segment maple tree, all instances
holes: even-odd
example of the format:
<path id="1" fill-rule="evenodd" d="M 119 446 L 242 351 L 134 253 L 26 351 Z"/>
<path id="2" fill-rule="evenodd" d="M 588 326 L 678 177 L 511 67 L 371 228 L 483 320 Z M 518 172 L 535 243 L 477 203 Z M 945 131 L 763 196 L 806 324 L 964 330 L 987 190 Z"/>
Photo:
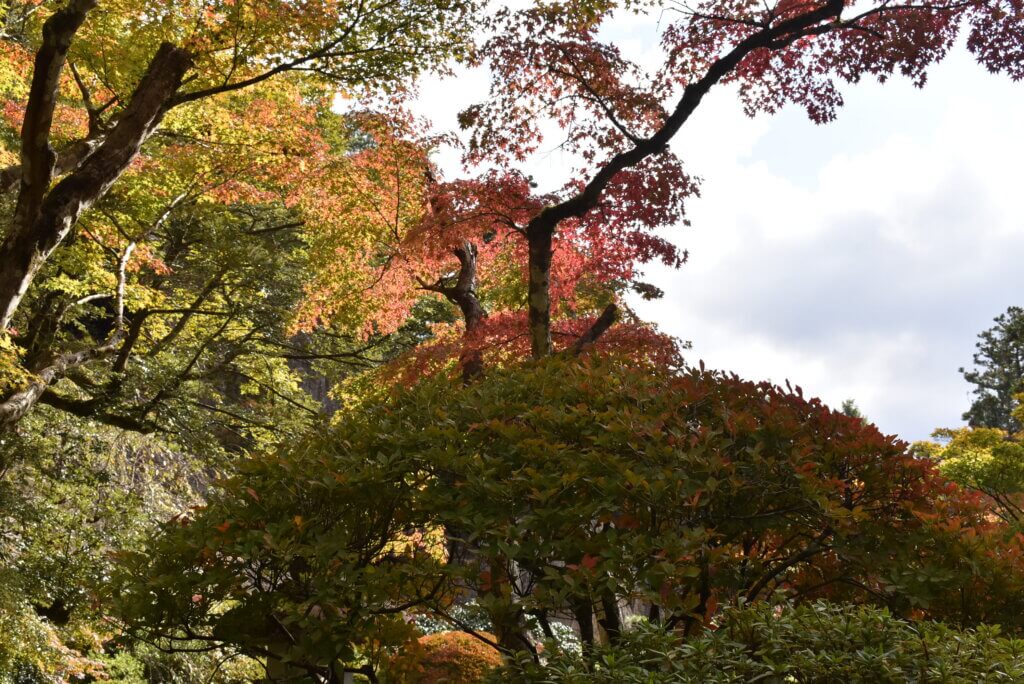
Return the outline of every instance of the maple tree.
<path id="1" fill-rule="evenodd" d="M 307 189 L 306 177 L 334 172 L 331 160 L 347 153 L 341 130 L 327 115 L 334 92 L 377 93 L 401 88 L 422 69 L 439 68 L 466 49 L 474 3 L 444 0 L 402 3 L 382 2 L 161 2 L 140 13 L 135 2 L 38 2 L 5 3 L 5 120 L 12 164 L 0 173 L 11 204 L 0 247 L 0 323 L 6 384 L 0 406 L 0 423 L 8 427 L 18 421 L 61 379 L 96 360 L 112 361 L 114 373 L 122 373 L 145 326 L 175 315 L 179 323 L 193 319 L 210 294 L 197 287 L 192 305 L 149 306 L 132 287 L 138 269 L 154 300 L 151 281 L 176 272 L 164 259 L 185 248 L 153 243 L 170 223 L 188 221 L 197 208 L 209 213 L 212 204 L 245 212 L 245 206 L 279 207 L 277 218 L 265 211 L 250 216 L 250 234 L 266 236 L 274 225 L 314 223 L 330 210 L 344 214 L 344 197 L 331 207 Z M 103 332 L 55 339 L 85 307 L 109 299 Z M 69 253 L 84 236 L 109 253 L 105 265 L 93 254 L 88 275 L 66 272 Z M 141 411 L 135 427 L 144 428 L 150 411 Z"/>
<path id="2" fill-rule="evenodd" d="M 577 176 L 520 226 L 529 244 L 529 315 L 533 355 L 551 352 L 551 244 L 558 232 L 590 228 L 611 240 L 619 232 L 633 230 L 632 243 L 640 242 L 641 229 L 669 225 L 679 220 L 682 200 L 696 188 L 668 145 L 715 84 L 736 83 L 747 113 L 775 111 L 788 102 L 803 106 L 816 123 L 831 121 L 842 100 L 836 84 L 873 76 L 883 81 L 897 72 L 923 85 L 928 66 L 945 56 L 962 29 L 968 33 L 967 45 L 986 68 L 1021 78 L 1021 9 L 1011 2 L 872 3 L 864 6 L 835 2 L 738 3 L 713 1 L 666 9 L 661 45 L 665 58 L 660 70 L 649 76 L 599 37 L 602 25 L 622 9 L 658 9 L 657 3 L 555 3 L 499 13 L 493 22 L 498 34 L 480 52 L 493 70 L 492 99 L 465 112 L 461 121 L 472 133 L 468 159 L 503 164 L 519 160 L 538 148 L 542 137 L 539 122 L 548 118 L 560 122 L 565 133 L 561 148 L 576 152 L 584 159 Z M 651 238 L 645 247 L 672 257 L 664 245 Z"/>
<path id="3" fill-rule="evenodd" d="M 623 307 L 624 292 L 658 296 L 639 270 L 653 260 L 677 267 L 687 258 L 663 230 L 686 222 L 686 203 L 700 188 L 670 145 L 714 86 L 733 84 L 750 115 L 799 104 L 817 124 L 828 122 L 842 103 L 839 83 L 903 75 L 918 84 L 964 33 L 968 47 L 988 69 L 1024 77 L 1019 0 L 845 3 L 841 0 L 676 3 L 571 1 L 484 12 L 474 1 L 161 0 L 140 11 L 136 0 L 3 3 L 1 209 L 8 213 L 0 246 L 0 428 L 17 434 L 14 465 L 56 412 L 104 426 L 105 441 L 120 430 L 157 433 L 163 447 L 205 458 L 188 476 L 206 488 L 215 468 L 227 471 L 201 506 L 119 553 L 113 602 L 125 633 L 177 651 L 243 653 L 264 660 L 270 679 L 299 675 L 332 682 L 353 671 L 371 677 L 415 636 L 410 611 L 447 621 L 508 656 L 521 649 L 539 659 L 528 625 L 550 635 L 556 617 L 573 621 L 592 660 L 604 638 L 615 648 L 627 637 L 620 604 L 640 601 L 651 620 L 693 638 L 731 602 L 765 600 L 773 591 L 797 603 L 815 598 L 882 604 L 903 616 L 1020 627 L 1021 537 L 999 519 L 985 469 L 954 471 L 957 453 L 938 466 L 857 418 L 838 414 L 789 390 L 681 365 L 678 347 Z M 491 95 L 459 116 L 469 177 L 446 176 L 430 161 L 433 148 L 449 142 L 403 110 L 401 101 L 412 78 L 453 58 L 469 58 L 492 73 Z M 660 14 L 662 63 L 649 75 L 605 38 L 607 27 L 628 10 Z M 558 188 L 537 188 L 526 164 L 546 142 L 545 121 L 578 166 Z M 346 409 L 331 427 L 303 384 L 326 376 Z M 452 605 L 471 592 L 487 611 L 494 637 L 460 623 Z M 113 560 L 84 554 L 78 562 L 102 575 Z M 60 570 L 40 563 L 41 586 L 55 585 Z M 468 43 L 481 25 L 486 39 L 475 51 Z M 32 547 L 9 563 L 37 560 Z M 8 473 L 33 475 L 28 462 Z"/>
<path id="4" fill-rule="evenodd" d="M 828 123 L 842 104 L 839 83 L 902 75 L 923 86 L 928 67 L 945 57 L 961 33 L 980 63 L 990 70 L 1021 78 L 1021 9 L 1012 1 L 853 4 L 835 0 L 828 2 L 739 3 L 715 1 L 664 7 L 656 2 L 553 2 L 497 10 L 487 23 L 488 39 L 474 56 L 478 65 L 489 67 L 492 79 L 490 98 L 463 111 L 458 120 L 465 133 L 464 162 L 485 170 L 474 177 L 446 180 L 427 166 L 423 216 L 415 217 L 379 261 L 381 290 L 391 302 L 380 315 L 392 323 L 425 290 L 445 297 L 464 312 L 463 340 L 453 331 L 437 331 L 450 342 L 423 350 L 412 374 L 421 374 L 433 359 L 460 357 L 467 378 L 479 374 L 486 352 L 497 362 L 522 356 L 525 329 L 531 355 L 541 357 L 584 336 L 589 344 L 597 340 L 619 312 L 621 293 L 628 288 L 656 297 L 658 289 L 641 281 L 638 266 L 656 259 L 678 267 L 687 257 L 664 234 L 663 229 L 686 224 L 685 202 L 700 189 L 670 145 L 715 85 L 736 85 L 746 113 L 773 112 L 789 103 L 804 107 L 813 122 Z M 618 12 L 658 12 L 663 62 L 650 74 L 601 37 Z M 528 172 L 529 157 L 547 143 L 577 158 L 578 165 L 561 187 L 538 192 Z M 342 311 L 363 293 L 339 282 L 318 293 Z M 545 135 L 545 121 L 557 124 L 557 133 Z"/>
<path id="5" fill-rule="evenodd" d="M 463 332 L 434 330 L 438 343 L 422 352 L 411 373 L 453 356 L 461 357 L 467 378 L 480 374 L 485 349 L 501 360 L 522 354 L 524 326 L 533 357 L 553 351 L 553 335 L 584 346 L 597 340 L 618 316 L 617 293 L 628 287 L 656 296 L 657 289 L 640 281 L 636 265 L 656 259 L 678 266 L 686 257 L 658 231 L 685 222 L 684 202 L 699 189 L 668 145 L 710 90 L 718 83 L 736 83 L 747 112 L 774 111 L 789 101 L 805 107 L 814 122 L 828 122 L 842 102 L 836 82 L 902 74 L 922 85 L 928 66 L 946 55 L 960 29 L 969 31 L 968 46 L 988 68 L 1019 77 L 1018 13 L 1008 4 L 978 1 L 961 3 L 892 4 L 847 9 L 843 3 L 789 3 L 755 8 L 711 2 L 672 10 L 662 35 L 663 65 L 650 76 L 600 37 L 601 28 L 618 11 L 654 11 L 656 3 L 558 3 L 499 10 L 487 22 L 491 37 L 474 56 L 493 71 L 492 97 L 462 113 L 460 122 L 469 135 L 465 161 L 492 167 L 476 178 L 444 180 L 426 158 L 433 141 L 403 117 L 361 122 L 366 148 L 344 162 L 349 172 L 339 174 L 332 162 L 288 164 L 289 150 L 311 142 L 282 128 L 284 160 L 259 152 L 219 159 L 226 166 L 244 166 L 267 181 L 272 174 L 322 178 L 322 183 L 289 193 L 284 202 L 313 223 L 308 233 L 318 271 L 307 284 L 295 329 L 309 331 L 330 323 L 362 336 L 399 329 L 425 291 L 442 295 L 464 312 Z M 472 6 L 428 4 L 398 11 L 386 4 L 339 16 L 275 3 L 259 12 L 240 3 L 182 8 L 158 30 L 144 21 L 130 28 L 154 45 L 175 35 L 196 63 L 188 85 L 163 99 L 169 111 L 294 72 L 330 77 L 335 83 L 391 87 L 454 51 L 459 23 Z M 566 133 L 561 148 L 580 157 L 580 167 L 561 189 L 539 194 L 520 165 L 543 141 L 539 121 L 556 120 Z M 37 380 L 4 407 L 7 423 L 17 419 L 66 369 L 114 352 L 126 334 L 121 325 L 104 344 L 58 357 L 52 365 L 29 369 Z M 289 38 L 290 60 L 268 51 L 266 35 L 251 35 L 254 17 L 277 22 L 292 13 L 310 24 Z M 437 32 L 414 46 L 386 44 L 361 52 L 359 21 L 370 22 L 377 40 L 400 40 L 399 31 L 418 21 Z M 90 4 L 71 4 L 49 25 L 74 35 Z M 89 95 L 83 109 L 94 130 L 84 142 L 105 143 L 102 108 Z M 15 307 L 36 266 L 5 269 L 17 284 L 6 301 Z M 237 200 L 253 188 L 244 181 L 225 181 L 217 195 Z M 72 85 L 85 85 L 90 56 L 86 53 Z M 117 93 L 116 84 L 96 67 L 100 86 Z M 633 324 L 643 343 L 652 343 L 651 332 Z M 226 43 L 254 52 L 235 50 L 225 64 Z M 69 161 L 56 172 L 81 160 L 69 152 Z M 99 21 L 93 30 L 102 33 L 109 25 Z"/>
<path id="6" fill-rule="evenodd" d="M 5 634 L 0 641 L 1 676 L 111 676 L 122 665 L 194 674 L 195 681 L 232 681 L 217 652 L 166 658 L 141 644 L 124 650 L 90 593 L 108 572 L 110 546 L 136 547 L 140 530 L 185 503 L 168 504 L 158 496 L 177 486 L 202 490 L 216 473 L 229 467 L 229 456 L 297 435 L 324 416 L 325 391 L 308 392 L 324 372 L 340 376 L 379 363 L 421 337 L 416 324 L 389 337 L 365 339 L 329 327 L 296 337 L 294 317 L 319 269 L 313 237 L 325 221 L 346 218 L 345 204 L 373 183 L 354 186 L 375 172 L 352 151 L 365 144 L 363 130 L 386 117 L 361 110 L 342 117 L 331 109 L 337 88 L 360 97 L 402 86 L 418 70 L 435 66 L 464 49 L 470 22 L 457 20 L 471 5 L 464 3 L 251 3 L 149 3 L 142 15 L 136 2 L 10 2 L 0 6 L 4 30 L 0 77 L 2 160 L 0 210 L 13 217 L 19 201 L 28 197 L 22 185 L 24 135 L 43 142 L 40 159 L 57 158 L 41 195 L 43 204 L 95 186 L 82 181 L 99 164 L 110 184 L 83 209 L 52 251 L 34 246 L 38 267 L 0 338 L 0 479 L 6 533 L 0 558 Z M 152 59 L 167 40 L 190 53 L 193 62 L 182 83 L 160 106 L 158 120 L 127 125 L 146 76 L 164 69 Z M 2 278 L 18 273 L 19 245 L 43 236 L 45 226 L 8 220 L 0 229 Z M 150 470 L 143 451 L 126 449 L 130 478 L 94 462 L 121 454 L 126 437 L 119 432 L 148 433 L 164 470 Z M 49 136 L 38 137 L 41 99 L 31 97 L 35 75 L 55 78 Z M 307 183 L 310 175 L 350 179 L 326 198 Z M 80 9 L 86 16 L 67 46 L 68 17 Z M 106 477 L 117 480 L 128 503 L 99 483 Z M 133 147 L 113 149 L 146 127 Z M 284 21 L 293 27 L 286 40 L 275 34 Z M 53 69 L 36 70 L 38 61 L 52 58 Z M 116 156 L 126 168 L 106 164 Z M 180 478 L 169 485 L 161 474 Z"/>

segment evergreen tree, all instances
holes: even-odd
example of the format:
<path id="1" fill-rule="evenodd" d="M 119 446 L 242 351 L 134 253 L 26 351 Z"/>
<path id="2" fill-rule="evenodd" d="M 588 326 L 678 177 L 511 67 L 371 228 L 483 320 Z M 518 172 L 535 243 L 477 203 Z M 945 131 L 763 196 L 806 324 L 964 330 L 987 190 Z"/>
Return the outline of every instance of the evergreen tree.
<path id="1" fill-rule="evenodd" d="M 860 419 L 862 421 L 867 422 L 865 417 L 853 399 L 847 399 L 842 402 L 840 410 L 841 414 L 851 417 Z"/>
<path id="2" fill-rule="evenodd" d="M 976 352 L 973 357 L 975 368 L 971 370 L 959 369 L 966 380 L 975 386 L 973 393 L 975 398 L 969 410 L 962 417 L 973 427 L 1000 428 L 1012 434 L 1022 429 L 1021 423 L 1013 417 L 1014 395 L 1024 390 L 1024 308 L 1010 306 L 1007 311 L 993 319 L 996 325 L 980 333 Z"/>

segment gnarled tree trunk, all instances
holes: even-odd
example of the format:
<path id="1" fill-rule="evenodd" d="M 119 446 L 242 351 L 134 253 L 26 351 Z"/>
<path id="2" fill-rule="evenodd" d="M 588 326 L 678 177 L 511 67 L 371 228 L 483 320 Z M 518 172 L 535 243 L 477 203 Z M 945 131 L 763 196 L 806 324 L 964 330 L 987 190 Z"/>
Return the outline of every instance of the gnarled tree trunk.
<path id="1" fill-rule="evenodd" d="M 0 248 L 0 329 L 6 329 L 36 273 L 67 235 L 82 213 L 105 194 L 138 154 L 142 145 L 159 124 L 192 61 L 188 52 L 169 43 L 161 45 L 117 123 L 97 149 L 82 162 L 80 166 L 47 191 L 53 175 L 56 156 L 49 144 L 49 130 L 55 90 L 71 36 L 84 19 L 84 9 L 75 17 L 77 24 L 64 17 L 56 25 L 67 31 L 58 44 L 64 51 L 49 48 L 50 36 L 59 30 L 50 24 L 56 18 L 78 6 L 92 6 L 92 0 L 72 4 L 49 20 L 44 34 L 48 36 L 36 59 L 36 71 L 22 135 L 22 182 L 12 227 Z"/>

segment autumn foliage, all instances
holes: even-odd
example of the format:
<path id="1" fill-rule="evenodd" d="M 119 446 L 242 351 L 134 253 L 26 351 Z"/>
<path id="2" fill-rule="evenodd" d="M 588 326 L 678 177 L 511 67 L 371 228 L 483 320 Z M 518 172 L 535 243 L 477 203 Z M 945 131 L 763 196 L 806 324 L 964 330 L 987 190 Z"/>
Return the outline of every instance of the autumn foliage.
<path id="1" fill-rule="evenodd" d="M 795 391 L 700 369 L 673 369 L 597 354 L 581 360 L 561 358 L 497 371 L 468 387 L 442 376 L 367 404 L 318 437 L 247 467 L 191 519 L 169 525 L 150 552 L 133 558 L 118 597 L 131 629 L 168 640 L 193 639 L 285 653 L 312 669 L 324 668 L 332 653 L 380 659 L 377 649 L 401 649 L 408 635 L 390 615 L 399 608 L 443 615 L 452 601 L 470 591 L 489 612 L 502 648 L 529 648 L 521 630 L 527 620 L 573 619 L 585 643 L 597 642 L 593 621 L 612 643 L 624 632 L 620 604 L 638 605 L 653 620 L 687 634 L 712 623 L 722 606 L 783 598 L 799 602 L 818 598 L 879 604 L 902 616 L 941 619 L 964 625 L 992 622 L 1019 628 L 1023 539 L 997 524 L 980 499 L 939 476 L 931 462 L 910 455 L 905 444 Z M 447 531 L 447 550 L 441 557 L 398 533 L 407 527 Z M 277 629 L 253 618 L 264 614 L 304 637 L 299 648 L 280 642 Z M 363 634 L 374 634 L 374 648 L 360 646 Z M 238 604 L 228 612 L 215 608 L 229 598 Z M 259 593 L 243 589 L 258 580 Z"/>
<path id="2" fill-rule="evenodd" d="M 88 542 L 100 582 L 73 581 L 78 611 L 87 593 L 127 639 L 170 652 L 246 655 L 292 675 L 333 683 L 354 672 L 372 678 L 419 649 L 414 671 L 469 680 L 497 661 L 497 653 L 459 633 L 415 641 L 412 612 L 449 620 L 449 608 L 472 595 L 487 612 L 501 656 L 541 660 L 535 638 L 557 621 L 575 624 L 586 660 L 626 642 L 629 610 L 683 641 L 716 627 L 726 606 L 780 601 L 801 607 L 821 599 L 882 606 L 903 618 L 1024 628 L 1024 538 L 1015 526 L 1021 506 L 1016 440 L 983 432 L 950 433 L 950 446 L 917 450 L 792 389 L 687 364 L 679 345 L 629 310 L 629 295 L 661 296 L 641 271 L 650 263 L 680 268 L 688 258 L 673 229 L 684 227 L 701 183 L 673 143 L 714 88 L 732 86 L 750 116 L 797 105 L 818 125 L 835 119 L 848 83 L 904 77 L 919 86 L 959 40 L 987 70 L 1024 79 L 1024 10 L 1020 0 L 697 2 L 570 0 L 488 8 L 473 0 L 44 0 L 0 2 L 0 448 L 0 474 L 24 473 L 14 499 L 35 502 L 35 457 L 63 479 L 68 442 L 104 454 L 124 433 L 154 435 L 160 458 L 176 456 L 204 501 L 162 524 L 146 542 L 107 553 L 109 543 Z M 421 73 L 447 74 L 457 61 L 490 74 L 490 89 L 458 116 L 459 131 L 439 131 L 409 111 Z M 606 38 L 626 11 L 658 18 L 648 69 Z M 549 148 L 565 154 L 572 171 L 540 187 L 530 167 Z M 37 591 L 33 603 L 4 594 L 31 625 L 66 604 Z M 36 548 L 17 533 L 0 559 L 18 580 Z M 457 148 L 464 168 L 440 169 L 432 154 L 443 145 Z M 464 669 L 443 675 L 452 657 Z"/>
<path id="3" fill-rule="evenodd" d="M 502 657 L 496 649 L 475 637 L 461 631 L 447 631 L 424 636 L 404 649 L 390 661 L 387 670 L 387 681 L 406 684 L 464 684 L 482 684 L 490 673 L 502 664 Z M 481 632 L 480 637 L 493 640 L 493 635 Z"/>

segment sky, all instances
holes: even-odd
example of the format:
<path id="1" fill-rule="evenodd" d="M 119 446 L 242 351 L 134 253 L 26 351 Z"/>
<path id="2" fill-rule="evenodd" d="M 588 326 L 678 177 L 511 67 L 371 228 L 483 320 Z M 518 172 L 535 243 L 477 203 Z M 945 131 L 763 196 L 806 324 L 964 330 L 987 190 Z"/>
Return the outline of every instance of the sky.
<path id="1" fill-rule="evenodd" d="M 960 425 L 972 390 L 957 371 L 970 363 L 977 335 L 1011 305 L 1024 305 L 1024 173 L 1024 84 L 987 73 L 961 48 L 932 70 L 924 90 L 903 79 L 843 87 L 845 103 L 834 123 L 816 127 L 799 108 L 747 119 L 731 87 L 718 87 L 708 96 L 671 145 L 691 173 L 702 178 L 701 197 L 690 200 L 687 211 L 693 226 L 666 232 L 691 258 L 679 271 L 649 265 L 644 279 L 665 290 L 663 300 L 628 302 L 644 319 L 655 322 L 662 331 L 693 343 L 686 360 L 734 372 L 750 380 L 790 381 L 834 407 L 851 398 L 882 431 L 909 440 L 926 439 L 934 428 Z M 416 111 L 442 129 L 454 128 L 458 110 L 487 96 L 487 73 L 459 69 L 454 77 L 424 81 Z M 654 18 L 617 21 L 605 37 L 642 64 L 656 60 L 657 28 Z M 562 185 L 574 162 L 550 151 L 531 160 L 525 167 L 541 184 Z M 443 151 L 437 160 L 449 176 L 458 174 L 457 154 Z"/>

